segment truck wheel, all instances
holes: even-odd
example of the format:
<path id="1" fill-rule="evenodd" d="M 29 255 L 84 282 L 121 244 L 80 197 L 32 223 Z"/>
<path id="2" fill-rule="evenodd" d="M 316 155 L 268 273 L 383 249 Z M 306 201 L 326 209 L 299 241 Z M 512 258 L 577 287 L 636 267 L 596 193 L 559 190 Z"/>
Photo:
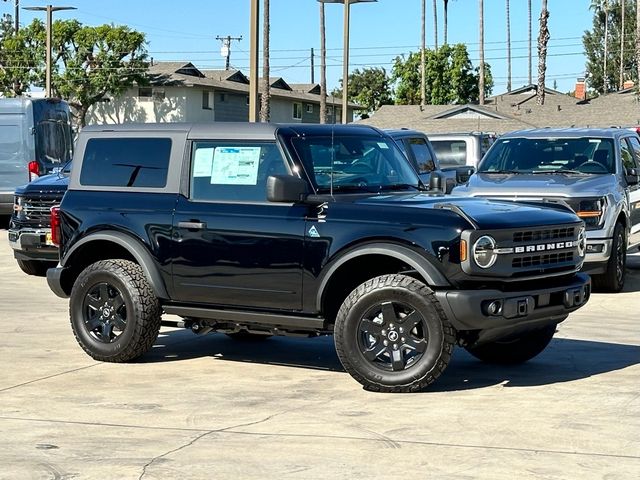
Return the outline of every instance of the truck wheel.
<path id="1" fill-rule="evenodd" d="M 82 271 L 73 286 L 70 298 L 70 318 L 73 331 L 77 341 L 87 354 L 97 360 L 111 362 L 125 362 L 133 360 L 143 355 L 151 348 L 157 337 L 160 329 L 161 313 L 159 303 L 140 266 L 124 259 L 98 261 Z"/>
<path id="2" fill-rule="evenodd" d="M 599 290 L 613 293 L 621 291 L 624 286 L 626 267 L 626 237 L 623 225 L 621 223 L 617 223 L 614 230 L 611 255 L 608 261 L 605 273 L 593 276 L 594 287 Z"/>
<path id="3" fill-rule="evenodd" d="M 422 389 L 436 380 L 447 367 L 453 350 L 455 339 L 454 330 L 433 293 L 425 284 L 411 277 L 398 274 L 378 276 L 360 285 L 346 298 L 337 315 L 334 330 L 334 340 L 338 356 L 346 371 L 368 390 L 383 392 L 414 392 Z"/>
<path id="4" fill-rule="evenodd" d="M 18 265 L 23 272 L 29 275 L 38 276 L 46 276 L 46 271 L 50 268 L 54 268 L 57 264 L 56 262 L 52 262 L 33 260 L 25 260 L 17 259 Z"/>
<path id="5" fill-rule="evenodd" d="M 554 324 L 538 330 L 531 331 L 515 339 L 504 341 L 496 341 L 482 344 L 476 347 L 465 347 L 469 353 L 483 362 L 508 365 L 523 363 L 535 357 L 543 351 L 550 342 L 556 331 L 556 325 Z"/>

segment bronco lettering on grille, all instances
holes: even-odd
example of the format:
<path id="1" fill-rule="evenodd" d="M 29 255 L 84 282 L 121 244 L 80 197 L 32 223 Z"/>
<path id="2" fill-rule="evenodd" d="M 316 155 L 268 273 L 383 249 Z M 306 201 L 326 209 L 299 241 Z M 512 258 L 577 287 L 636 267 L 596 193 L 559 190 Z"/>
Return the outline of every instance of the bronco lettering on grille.
<path id="1" fill-rule="evenodd" d="M 518 246 L 513 248 L 498 248 L 494 250 L 498 254 L 527 253 L 557 250 L 572 248 L 576 247 L 576 241 L 565 241 L 563 242 L 559 242 L 542 244 Z"/>

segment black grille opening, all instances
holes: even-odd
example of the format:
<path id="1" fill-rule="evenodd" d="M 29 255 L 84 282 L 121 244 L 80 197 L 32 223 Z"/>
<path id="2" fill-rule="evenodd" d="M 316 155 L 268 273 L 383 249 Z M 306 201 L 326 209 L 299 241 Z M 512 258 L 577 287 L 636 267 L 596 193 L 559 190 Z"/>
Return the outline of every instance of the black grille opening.
<path id="1" fill-rule="evenodd" d="M 515 232 L 513 235 L 513 242 L 516 243 L 540 241 L 570 239 L 575 237 L 575 227 L 563 227 L 565 228 L 560 228 L 537 230 Z"/>
<path id="2" fill-rule="evenodd" d="M 572 262 L 574 258 L 574 252 L 560 252 L 558 253 L 554 253 L 539 255 L 516 257 L 512 259 L 512 268 L 522 268 L 555 265 L 567 262 Z"/>

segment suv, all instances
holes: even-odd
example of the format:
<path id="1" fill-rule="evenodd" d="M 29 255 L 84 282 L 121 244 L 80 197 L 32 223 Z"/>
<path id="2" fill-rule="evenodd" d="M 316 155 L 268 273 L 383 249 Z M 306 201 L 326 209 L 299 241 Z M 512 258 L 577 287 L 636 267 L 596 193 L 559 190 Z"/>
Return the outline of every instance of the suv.
<path id="1" fill-rule="evenodd" d="M 430 134 L 429 137 L 434 151 L 440 162 L 441 167 L 445 170 L 453 168 L 466 166 L 475 168 L 496 139 L 496 135 L 491 133 L 474 132 L 470 133 L 460 133 Z"/>
<path id="2" fill-rule="evenodd" d="M 603 290 L 618 292 L 624 287 L 627 249 L 640 245 L 640 189 L 638 184 L 640 168 L 640 139 L 637 134 L 625 129 L 550 129 L 546 128 L 513 132 L 500 137 L 482 161 L 477 172 L 464 187 L 455 187 L 455 193 L 474 196 L 523 201 L 529 200 L 559 202 L 569 205 L 586 222 L 587 246 L 585 271 L 593 275 L 594 285 Z"/>
<path id="3" fill-rule="evenodd" d="M 53 237 L 61 249 L 60 266 L 47 272 L 48 285 L 60 297 L 70 297 L 71 326 L 81 347 L 97 361 L 126 362 L 141 356 L 151 348 L 163 323 L 162 312 L 183 317 L 179 324 L 198 332 L 219 331 L 242 337 L 278 335 L 334 335 L 337 353 L 346 371 L 367 388 L 378 391 L 416 391 L 433 382 L 444 370 L 457 343 L 485 362 L 521 363 L 539 354 L 550 341 L 558 324 L 590 298 L 590 278 L 579 272 L 584 258 L 584 223 L 564 206 L 548 207 L 470 199 L 457 200 L 427 191 L 391 137 L 374 128 L 364 126 L 213 123 L 204 125 L 158 124 L 86 127 L 79 136 L 69 188 L 59 209 L 52 209 Z"/>
<path id="4" fill-rule="evenodd" d="M 58 248 L 52 243 L 50 223 L 50 208 L 59 205 L 68 186 L 70 169 L 70 162 L 61 172 L 41 177 L 15 190 L 13 213 L 10 219 L 8 235 L 8 240 L 18 264 L 22 271 L 30 275 L 44 276 L 47 269 L 57 265 L 59 255 Z"/>

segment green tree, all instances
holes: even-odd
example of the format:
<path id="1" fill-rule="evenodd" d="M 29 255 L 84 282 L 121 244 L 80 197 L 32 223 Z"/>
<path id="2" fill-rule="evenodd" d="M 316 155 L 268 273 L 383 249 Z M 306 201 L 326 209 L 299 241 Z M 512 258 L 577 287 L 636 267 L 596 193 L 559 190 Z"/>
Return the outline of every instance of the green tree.
<path id="1" fill-rule="evenodd" d="M 623 2 L 626 7 L 625 16 L 624 36 L 622 36 L 622 5 L 618 2 L 608 2 L 608 8 L 606 12 L 604 1 L 593 1 L 591 7 L 593 14 L 593 22 L 591 31 L 585 31 L 582 39 L 587 60 L 586 68 L 591 88 L 600 93 L 619 89 L 620 53 L 621 40 L 624 39 L 623 63 L 622 68 L 625 79 L 637 80 L 637 58 L 635 54 L 636 42 L 636 10 L 631 2 Z M 609 48 L 607 49 L 606 74 L 605 78 L 605 51 L 604 47 L 605 29 L 605 21 L 608 17 L 607 35 Z"/>
<path id="2" fill-rule="evenodd" d="M 385 69 L 374 67 L 375 68 L 355 69 L 349 76 L 349 98 L 365 108 L 360 113 L 367 115 L 375 111 L 381 106 L 393 103 L 392 92 L 390 85 L 390 80 Z M 340 88 L 334 89 L 331 95 L 342 98 L 342 79 Z"/>
<path id="3" fill-rule="evenodd" d="M 461 104 L 473 102 L 477 102 L 479 98 L 479 68 L 474 68 L 471 62 L 465 44 L 456 44 L 454 45 L 444 45 L 436 50 L 426 49 L 425 54 L 426 62 L 426 85 L 425 92 L 427 104 Z M 420 53 L 410 53 L 408 57 L 396 57 L 390 79 L 395 83 L 395 100 L 397 104 L 420 104 Z M 492 92 L 493 82 L 489 65 L 485 62 L 485 96 Z"/>
<path id="4" fill-rule="evenodd" d="M 31 85 L 40 85 L 44 83 L 45 35 L 45 26 L 40 20 L 34 20 L 31 24 L 15 33 L 11 17 L 7 15 L 3 17 L 0 23 L 0 89 L 5 96 L 10 97 L 19 96 L 28 91 Z"/>

